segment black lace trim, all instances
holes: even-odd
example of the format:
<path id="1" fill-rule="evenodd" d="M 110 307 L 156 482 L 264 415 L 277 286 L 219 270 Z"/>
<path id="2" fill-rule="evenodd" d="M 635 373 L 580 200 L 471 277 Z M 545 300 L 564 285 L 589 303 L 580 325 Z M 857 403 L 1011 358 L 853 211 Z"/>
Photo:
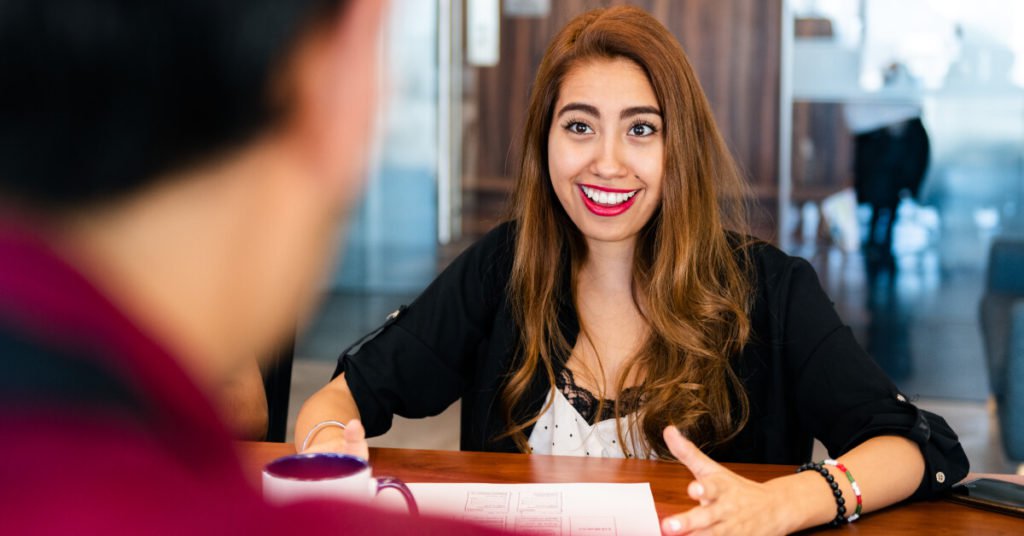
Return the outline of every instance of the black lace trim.
<path id="1" fill-rule="evenodd" d="M 615 400 L 603 399 L 600 415 L 596 415 L 600 401 L 588 390 L 577 385 L 572 371 L 565 367 L 556 378 L 556 386 L 567 400 L 588 423 L 592 425 L 598 422 L 614 417 Z M 627 415 L 638 410 L 642 403 L 642 390 L 638 385 L 624 389 L 620 394 L 619 400 L 620 408 L 620 415 Z"/>

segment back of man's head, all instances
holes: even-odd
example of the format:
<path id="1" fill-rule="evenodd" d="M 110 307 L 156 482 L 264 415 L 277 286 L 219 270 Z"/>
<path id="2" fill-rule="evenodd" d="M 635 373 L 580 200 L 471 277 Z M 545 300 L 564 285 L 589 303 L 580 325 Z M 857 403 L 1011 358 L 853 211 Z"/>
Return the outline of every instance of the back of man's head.
<path id="1" fill-rule="evenodd" d="M 275 92 L 275 78 L 300 34 L 318 21 L 329 19 L 347 0 L 5 0 L 0 7 L 0 160 L 0 199 L 35 210 L 58 211 L 120 198 L 137 191 L 183 167 L 194 165 L 245 143 L 279 119 L 288 103 Z"/>

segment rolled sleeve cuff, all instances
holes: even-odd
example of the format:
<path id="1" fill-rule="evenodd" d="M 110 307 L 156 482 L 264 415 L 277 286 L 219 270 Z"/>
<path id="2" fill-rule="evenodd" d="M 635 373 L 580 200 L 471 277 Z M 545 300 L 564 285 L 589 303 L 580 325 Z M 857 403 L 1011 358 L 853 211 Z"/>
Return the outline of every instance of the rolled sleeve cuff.
<path id="1" fill-rule="evenodd" d="M 925 463 L 925 471 L 919 486 L 911 496 L 911 500 L 931 498 L 949 489 L 968 474 L 969 462 L 956 434 L 941 416 L 921 409 L 904 400 L 885 401 L 884 406 L 871 411 L 868 420 L 857 427 L 861 431 L 840 447 L 838 454 L 845 453 L 871 438 L 886 435 L 905 437 L 919 446 Z"/>

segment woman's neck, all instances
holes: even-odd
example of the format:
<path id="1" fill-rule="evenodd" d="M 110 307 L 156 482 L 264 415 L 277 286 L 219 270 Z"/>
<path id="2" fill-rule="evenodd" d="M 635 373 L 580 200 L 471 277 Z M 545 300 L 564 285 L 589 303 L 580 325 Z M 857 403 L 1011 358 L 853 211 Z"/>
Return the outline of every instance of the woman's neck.
<path id="1" fill-rule="evenodd" d="M 588 254 L 578 274 L 575 291 L 577 310 L 582 329 L 569 359 L 568 367 L 576 373 L 578 385 L 598 394 L 603 398 L 615 398 L 618 394 L 618 384 L 625 365 L 636 353 L 647 332 L 647 326 L 635 303 L 632 286 L 634 247 L 632 243 L 588 241 Z M 628 386 L 638 383 L 635 370 L 624 384 Z"/>
<path id="2" fill-rule="evenodd" d="M 591 288 L 598 289 L 603 293 L 619 294 L 623 292 L 632 293 L 632 274 L 633 270 L 635 241 L 625 242 L 607 242 L 592 240 L 587 240 L 588 247 L 587 256 L 581 268 L 579 284 L 585 284 Z"/>

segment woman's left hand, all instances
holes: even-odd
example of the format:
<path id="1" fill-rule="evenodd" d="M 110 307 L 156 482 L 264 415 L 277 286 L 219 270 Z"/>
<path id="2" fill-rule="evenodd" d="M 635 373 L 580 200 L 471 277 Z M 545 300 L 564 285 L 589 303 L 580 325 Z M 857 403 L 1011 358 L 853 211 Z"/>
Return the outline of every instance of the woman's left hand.
<path id="1" fill-rule="evenodd" d="M 688 440 L 672 425 L 664 430 L 663 436 L 669 449 L 694 475 L 695 479 L 688 487 L 689 496 L 701 504 L 685 512 L 667 517 L 661 523 L 663 533 L 669 535 L 742 534 L 746 535 L 786 533 L 793 524 L 791 519 L 787 519 L 787 498 L 767 484 L 758 483 L 740 476 L 714 461 Z"/>

